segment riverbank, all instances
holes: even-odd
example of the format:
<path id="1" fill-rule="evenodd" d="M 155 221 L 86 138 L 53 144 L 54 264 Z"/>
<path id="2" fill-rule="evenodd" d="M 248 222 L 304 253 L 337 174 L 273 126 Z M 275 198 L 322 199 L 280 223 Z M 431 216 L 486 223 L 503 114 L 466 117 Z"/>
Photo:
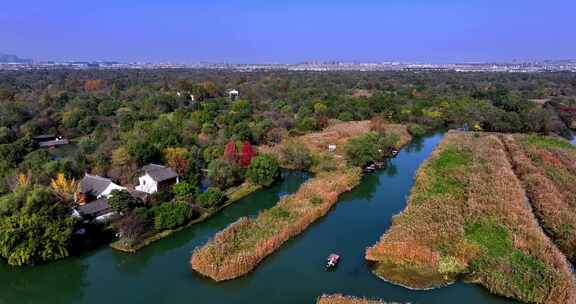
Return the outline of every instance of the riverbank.
<path id="1" fill-rule="evenodd" d="M 195 249 L 191 258 L 191 265 L 193 270 L 216 281 L 230 280 L 246 274 L 255 268 L 264 258 L 276 250 L 289 239 L 301 233 L 312 223 L 327 213 L 337 201 L 341 194 L 349 191 L 360 183 L 362 172 L 360 168 L 348 167 L 343 154 L 345 145 L 349 139 L 365 134 L 374 129 L 387 127 L 386 134 L 394 133 L 398 136 L 397 147 L 401 147 L 409 142 L 411 137 L 404 125 L 375 125 L 370 121 L 340 123 L 332 126 L 321 132 L 304 135 L 294 139 L 307 146 L 310 151 L 324 158 L 334 159 L 335 168 L 326 172 L 316 168 L 312 170 L 317 173 L 314 178 L 303 185 L 295 195 L 284 198 L 274 207 L 263 212 L 256 219 L 242 218 L 218 234 L 203 246 Z M 266 149 L 264 153 L 273 153 L 278 155 L 282 144 Z M 331 152 L 327 151 L 328 145 L 336 145 L 336 149 Z"/>
<path id="2" fill-rule="evenodd" d="M 217 208 L 212 210 L 208 210 L 201 214 L 199 217 L 192 220 L 186 224 L 178 228 L 165 230 L 151 234 L 152 235 L 147 236 L 137 243 L 126 243 L 121 240 L 116 241 L 110 244 L 110 247 L 116 250 L 129 253 L 134 253 L 152 244 L 153 243 L 170 236 L 177 232 L 202 222 L 206 220 L 222 210 L 243 198 L 261 189 L 263 187 L 247 182 L 246 182 L 241 185 L 228 189 L 225 195 L 227 198 L 226 202 Z"/>
<path id="3" fill-rule="evenodd" d="M 365 256 L 372 265 L 375 274 L 389 281 L 414 288 L 428 288 L 442 286 L 453 282 L 463 276 L 469 281 L 478 283 L 488 288 L 491 292 L 527 302 L 544 303 L 576 303 L 576 286 L 571 268 L 566 259 L 542 230 L 529 205 L 522 184 L 515 175 L 504 144 L 498 135 L 462 132 L 449 132 L 439 146 L 419 170 L 407 205 L 404 211 L 394 218 L 392 227 L 383 235 L 377 244 L 367 249 Z"/>
<path id="4" fill-rule="evenodd" d="M 327 295 L 325 294 L 317 299 L 316 304 L 401 304 L 396 302 L 386 302 L 382 300 L 376 300 L 372 299 L 360 298 L 350 296 L 346 296 L 339 294 L 335 294 Z"/>

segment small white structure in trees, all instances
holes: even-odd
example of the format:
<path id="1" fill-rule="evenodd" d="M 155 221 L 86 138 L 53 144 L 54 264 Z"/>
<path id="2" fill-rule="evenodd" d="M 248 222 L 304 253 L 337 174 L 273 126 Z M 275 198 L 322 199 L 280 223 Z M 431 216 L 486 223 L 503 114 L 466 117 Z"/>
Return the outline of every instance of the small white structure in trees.
<path id="1" fill-rule="evenodd" d="M 338 147 L 334 144 L 329 144 L 328 147 L 328 151 L 331 152 L 335 152 L 337 148 Z"/>
<path id="2" fill-rule="evenodd" d="M 142 174 L 139 178 L 139 185 L 134 188 L 139 191 L 151 194 L 158 192 L 169 190 L 173 185 L 179 183 L 179 178 L 177 174 L 171 169 L 167 167 L 159 165 L 154 164 L 150 164 L 145 166 L 141 169 Z"/>
<path id="3" fill-rule="evenodd" d="M 240 93 L 236 90 L 235 89 L 228 91 L 228 95 L 230 100 L 233 101 L 234 101 L 238 98 L 239 94 Z"/>

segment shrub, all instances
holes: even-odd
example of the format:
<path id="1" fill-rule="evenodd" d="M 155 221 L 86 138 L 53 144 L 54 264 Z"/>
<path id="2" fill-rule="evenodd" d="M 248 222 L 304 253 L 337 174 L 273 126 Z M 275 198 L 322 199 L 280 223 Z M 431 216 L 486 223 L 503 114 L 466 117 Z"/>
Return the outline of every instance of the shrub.
<path id="1" fill-rule="evenodd" d="M 246 174 L 248 179 L 257 184 L 265 186 L 269 186 L 276 180 L 279 175 L 279 166 L 278 162 L 276 158 L 270 155 L 262 155 L 254 158 L 248 169 Z"/>
<path id="2" fill-rule="evenodd" d="M 310 150 L 303 144 L 299 142 L 295 141 L 291 141 L 282 145 L 281 152 L 281 158 L 287 167 L 294 169 L 301 170 L 307 170 L 312 164 L 312 159 L 310 154 Z"/>
<path id="3" fill-rule="evenodd" d="M 313 196 L 310 200 L 311 203 L 315 205 L 318 205 L 322 203 L 323 201 L 321 197 L 317 196 Z"/>
<path id="4" fill-rule="evenodd" d="M 180 182 L 172 187 L 172 192 L 177 200 L 180 201 L 188 201 L 196 195 L 198 191 L 198 187 L 193 186 L 191 183 L 185 182 Z"/>
<path id="5" fill-rule="evenodd" d="M 354 120 L 354 115 L 352 113 L 348 112 L 344 112 L 339 114 L 338 119 L 344 121 L 350 121 Z"/>
<path id="6" fill-rule="evenodd" d="M 370 161 L 381 159 L 387 151 L 394 147 L 398 140 L 398 136 L 391 134 L 393 135 L 384 136 L 375 132 L 371 132 L 364 135 L 353 138 L 349 140 L 345 147 L 345 153 L 347 162 L 354 166 L 361 166 Z"/>
<path id="7" fill-rule="evenodd" d="M 313 159 L 314 165 L 317 169 L 319 171 L 328 172 L 336 170 L 338 167 L 336 161 L 332 155 L 325 154 L 321 153 L 322 154 L 318 154 L 314 155 Z"/>
<path id="8" fill-rule="evenodd" d="M 112 209 L 116 212 L 120 213 L 128 211 L 134 208 L 139 204 L 138 200 L 131 195 L 128 191 L 124 190 L 113 190 L 108 198 L 108 202 Z"/>
<path id="9" fill-rule="evenodd" d="M 425 135 L 426 131 L 426 129 L 424 126 L 417 124 L 409 124 L 408 127 L 408 132 L 413 136 L 421 136 Z"/>
<path id="10" fill-rule="evenodd" d="M 152 224 L 148 214 L 148 210 L 144 208 L 136 208 L 126 216 L 121 219 L 118 223 L 118 229 L 123 239 L 129 242 L 134 242 L 138 241 L 149 231 Z"/>
<path id="11" fill-rule="evenodd" d="M 223 201 L 224 197 L 224 193 L 217 188 L 211 187 L 206 190 L 206 191 L 202 193 L 197 196 L 196 201 L 202 206 L 208 208 L 214 207 L 218 205 Z"/>
<path id="12" fill-rule="evenodd" d="M 240 170 L 238 166 L 227 161 L 217 159 L 211 162 L 208 167 L 208 177 L 213 185 L 223 189 L 228 188 L 237 184 L 240 179 Z"/>
<path id="13" fill-rule="evenodd" d="M 194 217 L 194 212 L 188 204 L 181 202 L 176 202 L 172 203 L 165 203 L 158 205 L 153 208 L 154 218 L 154 228 L 159 231 L 168 229 L 172 229 L 181 226 Z"/>

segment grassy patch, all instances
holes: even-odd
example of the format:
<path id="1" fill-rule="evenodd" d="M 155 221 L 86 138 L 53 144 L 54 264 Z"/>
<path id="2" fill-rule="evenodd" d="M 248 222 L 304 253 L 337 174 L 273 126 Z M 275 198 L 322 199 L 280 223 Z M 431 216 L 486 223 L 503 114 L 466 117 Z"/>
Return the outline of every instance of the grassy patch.
<path id="1" fill-rule="evenodd" d="M 574 146 L 569 142 L 563 139 L 559 138 L 549 137 L 534 135 L 530 135 L 522 138 L 522 143 L 547 149 L 552 148 L 557 148 L 571 150 L 576 150 L 576 146 Z"/>
<path id="2" fill-rule="evenodd" d="M 514 248 L 511 238 L 511 234 L 506 227 L 499 225 L 495 220 L 481 220 L 467 224 L 465 228 L 465 234 L 467 239 L 476 243 L 482 247 L 485 253 L 479 258 L 471 263 L 472 270 L 476 272 L 481 273 L 500 284 L 505 284 L 506 281 L 513 285 L 520 298 L 526 299 L 530 302 L 537 302 L 546 290 L 540 289 L 553 283 L 553 271 L 541 260 L 533 256 L 528 255 L 519 250 Z M 502 271 L 495 271 L 495 269 L 505 269 Z"/>
<path id="3" fill-rule="evenodd" d="M 465 237 L 469 240 L 478 244 L 484 249 L 487 255 L 485 257 L 490 260 L 502 257 L 509 253 L 513 247 L 509 231 L 503 226 L 497 224 L 495 220 L 480 220 L 482 221 L 477 221 L 466 224 L 465 229 Z"/>
<path id="4" fill-rule="evenodd" d="M 450 196 L 457 200 L 463 200 L 465 197 L 467 182 L 464 174 L 458 174 L 464 169 L 470 166 L 472 162 L 472 154 L 468 151 L 455 146 L 451 146 L 442 151 L 437 158 L 432 161 L 428 166 L 427 182 L 424 186 L 425 190 L 417 193 L 414 197 L 415 203 L 420 203 L 429 198 L 436 198 L 446 196 Z"/>
<path id="5" fill-rule="evenodd" d="M 393 262 L 389 260 L 379 261 L 373 270 L 375 274 L 393 283 L 414 288 L 418 288 L 422 289 L 443 286 L 454 280 L 454 277 L 450 277 L 446 274 L 440 273 L 435 269 L 409 262 Z"/>

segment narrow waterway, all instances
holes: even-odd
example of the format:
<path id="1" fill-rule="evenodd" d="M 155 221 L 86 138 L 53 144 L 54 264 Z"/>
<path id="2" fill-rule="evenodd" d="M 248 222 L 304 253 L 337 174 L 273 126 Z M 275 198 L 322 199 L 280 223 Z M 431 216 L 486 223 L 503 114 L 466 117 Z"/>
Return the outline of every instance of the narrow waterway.
<path id="1" fill-rule="evenodd" d="M 392 217 L 403 209 L 417 169 L 441 139 L 443 135 L 437 134 L 415 141 L 398 155 L 385 170 L 365 176 L 360 186 L 342 196 L 338 204 L 328 215 L 309 227 L 307 231 L 287 243 L 258 266 L 254 272 L 240 279 L 217 284 L 193 273 L 188 265 L 191 251 L 240 216 L 256 214 L 260 210 L 274 205 L 280 196 L 295 191 L 307 177 L 296 173 L 287 175 L 283 182 L 245 198 L 207 221 L 159 242 L 133 255 L 121 254 L 106 247 L 83 256 L 33 268 L 15 269 L 0 264 L 0 304 L 25 303 L 59 304 L 72 303 L 242 303 L 314 303 L 316 297 L 324 293 L 340 293 L 381 298 L 392 301 L 433 304 L 438 303 L 467 303 L 471 304 L 512 303 L 508 300 L 491 295 L 481 287 L 460 283 L 442 289 L 427 291 L 413 291 L 384 282 L 372 275 L 364 260 L 364 248 L 375 243 L 383 232 L 390 226 Z M 325 272 L 323 268 L 326 256 L 333 251 L 342 255 L 341 263 L 335 272 Z"/>

